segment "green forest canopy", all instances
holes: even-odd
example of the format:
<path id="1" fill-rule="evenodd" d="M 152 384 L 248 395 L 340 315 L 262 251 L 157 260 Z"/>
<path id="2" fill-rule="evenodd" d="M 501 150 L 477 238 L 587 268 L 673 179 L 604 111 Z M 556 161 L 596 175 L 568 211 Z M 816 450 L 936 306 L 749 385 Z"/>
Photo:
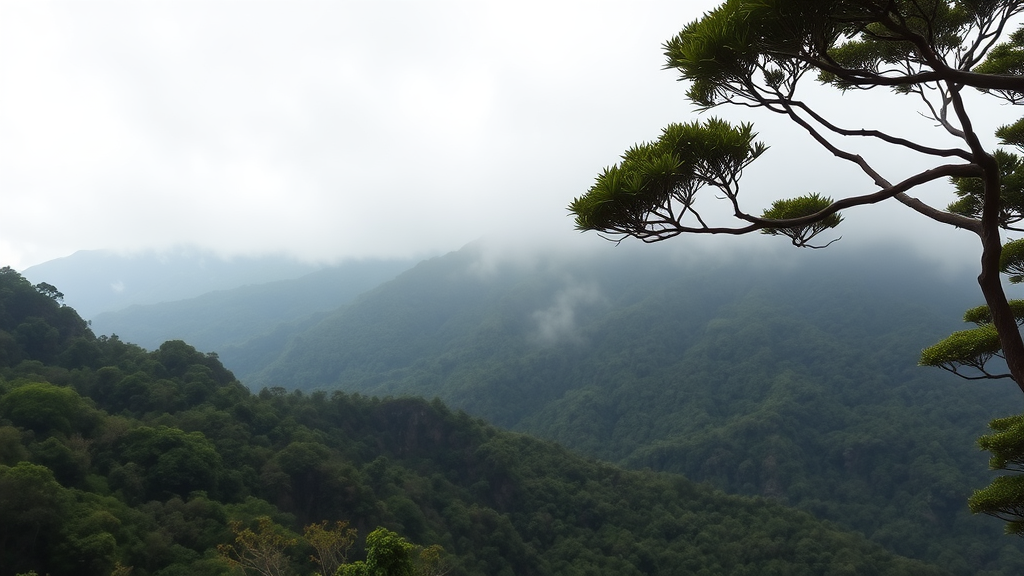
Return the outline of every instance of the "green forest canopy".
<path id="1" fill-rule="evenodd" d="M 770 501 L 727 496 L 678 476 L 629 471 L 574 456 L 555 445 L 498 430 L 435 402 L 412 399 L 379 400 L 360 396 L 290 393 L 278 388 L 251 394 L 212 355 L 200 353 L 182 342 L 168 342 L 152 353 L 112 337 L 94 337 L 78 316 L 7 268 L 0 272 L 0 332 L 8 354 L 0 378 L 0 573 L 105 574 L 130 566 L 135 574 L 224 574 L 230 566 L 216 548 L 233 542 L 232 523 L 268 518 L 286 534 L 322 520 L 345 520 L 365 534 L 380 525 L 421 546 L 440 545 L 453 556 L 453 574 L 613 573 L 618 574 L 824 574 L 833 569 L 856 574 L 942 574 L 943 569 L 894 556 L 875 544 Z M 287 553 L 287 564 L 305 574 L 312 570 L 308 549 L 297 547 Z M 39 333 L 54 346 L 34 348 Z"/>

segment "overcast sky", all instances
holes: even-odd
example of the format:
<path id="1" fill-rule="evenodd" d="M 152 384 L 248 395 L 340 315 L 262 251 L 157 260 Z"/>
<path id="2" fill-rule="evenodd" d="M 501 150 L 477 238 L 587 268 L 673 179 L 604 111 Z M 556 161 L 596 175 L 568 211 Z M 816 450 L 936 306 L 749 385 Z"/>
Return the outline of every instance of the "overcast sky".
<path id="1" fill-rule="evenodd" d="M 565 205 L 589 187 L 597 173 L 633 143 L 656 138 L 664 124 L 696 117 L 674 72 L 664 70 L 661 44 L 716 3 L 705 1 L 418 1 L 188 1 L 62 2 L 0 0 L 0 264 L 19 269 L 83 249 L 141 250 L 187 244 L 210 248 L 224 255 L 286 253 L 310 260 L 428 254 L 453 250 L 486 234 L 526 242 L 600 244 L 598 237 L 574 232 Z M 718 109 L 715 115 L 753 120 L 772 150 L 743 179 L 752 212 L 758 212 L 776 197 L 818 191 L 836 196 L 870 191 L 870 181 L 817 149 L 793 125 L 732 109 Z M 899 205 L 848 215 L 849 237 L 899 238 L 931 250 L 972 254 L 976 244 L 967 234 L 926 222 Z M 883 111 L 916 130 L 936 132 L 906 101 L 894 106 L 886 94 L 876 101 L 831 98 L 824 106 L 846 124 L 856 125 Z M 1016 112 L 991 102 L 986 127 L 1016 121 Z"/>

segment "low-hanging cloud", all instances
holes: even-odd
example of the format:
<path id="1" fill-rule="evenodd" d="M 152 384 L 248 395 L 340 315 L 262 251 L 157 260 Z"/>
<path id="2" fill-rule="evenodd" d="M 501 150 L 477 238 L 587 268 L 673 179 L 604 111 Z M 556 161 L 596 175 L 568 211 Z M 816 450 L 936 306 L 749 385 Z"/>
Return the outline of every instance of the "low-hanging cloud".
<path id="1" fill-rule="evenodd" d="M 294 3 L 3 2 L 0 37 L 0 182 L 6 213 L 19 215 L 0 226 L 0 264 L 21 269 L 86 248 L 136 252 L 188 244 L 228 257 L 281 254 L 325 263 L 349 258 L 426 256 L 451 251 L 490 233 L 513 247 L 604 246 L 595 235 L 578 236 L 565 205 L 586 191 L 597 174 L 633 144 L 657 137 L 664 125 L 696 118 L 675 72 L 665 70 L 662 43 L 721 0 L 580 3 L 527 1 L 512 3 L 454 2 L 404 3 L 401 11 L 386 2 Z M 873 182 L 851 164 L 836 160 L 796 125 L 767 111 L 730 108 L 715 112 L 733 122 L 750 120 L 772 150 L 744 175 L 742 205 L 755 215 L 773 200 L 813 191 L 837 197 L 873 191 Z M 888 201 L 876 209 L 850 210 L 841 232 L 848 244 L 859 238 L 897 238 L 951 263 L 965 254 L 976 262 L 976 244 L 960 250 L 960 234 Z M 919 102 L 883 94 L 822 94 L 828 115 L 850 129 L 908 126 L 895 134 L 913 139 L 933 127 L 915 112 Z M 861 138 L 864 155 L 896 177 L 919 168 Z M 982 134 L 1017 118 L 998 107 L 973 108 Z M 933 205 L 944 206 L 949 192 L 938 182 L 934 191 L 922 190 Z M 714 250 L 736 247 L 739 240 L 714 238 Z"/>
<path id="2" fill-rule="evenodd" d="M 539 341 L 546 344 L 551 344 L 566 341 L 579 341 L 580 337 L 577 331 L 577 324 L 576 319 L 579 308 L 589 305 L 600 303 L 603 299 L 601 292 L 597 285 L 592 283 L 579 283 L 565 287 L 555 294 L 553 303 L 547 308 L 533 312 L 532 317 L 537 329 L 536 334 Z"/>

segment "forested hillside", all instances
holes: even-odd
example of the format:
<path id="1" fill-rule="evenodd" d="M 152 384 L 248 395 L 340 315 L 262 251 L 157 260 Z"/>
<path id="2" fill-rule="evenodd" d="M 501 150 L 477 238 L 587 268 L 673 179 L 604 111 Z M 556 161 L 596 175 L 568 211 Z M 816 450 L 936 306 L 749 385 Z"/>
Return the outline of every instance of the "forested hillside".
<path id="1" fill-rule="evenodd" d="M 889 248 L 872 252 L 832 249 L 783 261 L 763 255 L 685 259 L 670 251 L 639 252 L 609 248 L 610 257 L 549 255 L 495 262 L 474 246 L 421 264 L 295 337 L 288 351 L 246 384 L 309 390 L 327 388 L 359 393 L 433 396 L 491 422 L 557 441 L 570 448 L 631 467 L 680 472 L 734 493 L 769 497 L 850 527 L 895 551 L 920 558 L 943 558 L 943 565 L 969 575 L 983 558 L 1020 558 L 1019 544 L 1002 538 L 1000 522 L 968 514 L 965 498 L 989 481 L 986 456 L 974 444 L 991 418 L 1021 411 L 1019 393 L 1010 383 L 967 383 L 940 371 L 915 366 L 920 350 L 959 327 L 963 310 L 978 303 L 971 277 L 942 275 L 921 258 Z"/>
<path id="2" fill-rule="evenodd" d="M 944 574 L 940 558 L 930 565 L 898 557 L 876 545 L 768 499 L 728 496 L 674 474 L 629 471 L 576 456 L 556 445 L 496 429 L 438 402 L 266 389 L 253 395 L 215 357 L 175 340 L 151 352 L 113 337 L 95 337 L 73 309 L 59 304 L 60 294 L 52 285 L 32 285 L 9 268 L 0 270 L 0 558 L 0 576 L 32 571 L 56 575 L 159 574 L 227 574 L 224 545 L 243 545 L 242 528 L 275 531 L 286 571 L 311 574 L 311 547 L 296 534 L 312 522 L 346 520 L 363 534 L 383 525 L 419 546 L 441 545 L 452 574 L 510 575 L 549 574 Z M 1021 567 L 1003 558 L 976 558 L 976 574 L 1004 574 Z M 362 553 L 357 547 L 348 560 L 357 560 Z"/>
<path id="3" fill-rule="evenodd" d="M 209 292 L 197 297 L 157 304 L 135 305 L 116 311 L 101 313 L 91 319 L 93 330 L 102 334 L 117 334 L 126 340 L 151 349 L 168 340 L 183 339 L 201 350 L 216 351 L 227 360 L 235 349 L 247 346 L 258 347 L 259 338 L 282 328 L 282 324 L 300 323 L 311 315 L 335 310 L 351 301 L 360 294 L 392 278 L 412 266 L 414 262 L 406 260 L 368 260 L 343 262 L 293 279 L 253 284 L 231 289 Z M 242 358 L 236 364 L 249 366 Z M 274 268 L 271 261 L 267 268 Z"/>

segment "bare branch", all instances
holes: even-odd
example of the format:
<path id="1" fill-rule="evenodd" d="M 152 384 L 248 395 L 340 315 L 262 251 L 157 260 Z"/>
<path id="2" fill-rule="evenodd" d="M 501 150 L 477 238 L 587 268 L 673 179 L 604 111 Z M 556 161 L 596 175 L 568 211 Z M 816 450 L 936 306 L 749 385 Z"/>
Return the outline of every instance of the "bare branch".
<path id="1" fill-rule="evenodd" d="M 921 153 L 941 157 L 957 157 L 969 161 L 973 160 L 971 154 L 965 150 L 957 149 L 938 149 L 924 146 L 902 138 L 892 136 L 877 130 L 856 129 L 858 130 L 843 129 L 836 126 L 820 115 L 801 101 L 792 101 L 787 103 L 804 111 L 820 124 L 834 133 L 845 136 L 854 136 L 871 137 Z"/>
<path id="2" fill-rule="evenodd" d="M 982 369 L 975 367 L 977 369 L 982 373 L 982 375 L 970 376 L 959 372 L 957 366 L 948 366 L 943 364 L 938 366 L 938 367 L 951 373 L 965 380 L 983 380 L 1013 378 L 1011 374 L 1007 373 L 995 374 L 990 373 Z"/>
<path id="3" fill-rule="evenodd" d="M 806 62 L 834 75 L 844 82 L 857 87 L 893 87 L 934 82 L 946 81 L 983 90 L 1000 90 L 1024 92 L 1024 77 L 1015 75 L 981 74 L 949 67 L 938 59 L 931 71 L 899 76 L 886 76 L 864 69 L 853 70 L 845 68 L 821 59 L 807 59 Z"/>

